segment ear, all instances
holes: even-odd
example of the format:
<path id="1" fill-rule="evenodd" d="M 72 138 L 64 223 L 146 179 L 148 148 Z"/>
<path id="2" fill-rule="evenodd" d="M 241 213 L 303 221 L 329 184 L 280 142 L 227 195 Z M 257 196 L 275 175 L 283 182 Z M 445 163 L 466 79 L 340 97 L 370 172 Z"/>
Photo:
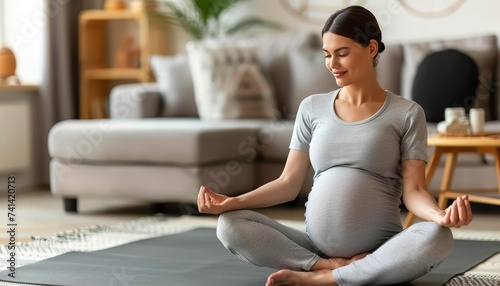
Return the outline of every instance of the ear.
<path id="1" fill-rule="evenodd" d="M 376 40 L 372 39 L 371 41 L 370 39 L 369 46 L 368 45 L 369 49 L 369 50 L 371 57 L 375 57 L 378 51 L 378 44 Z"/>

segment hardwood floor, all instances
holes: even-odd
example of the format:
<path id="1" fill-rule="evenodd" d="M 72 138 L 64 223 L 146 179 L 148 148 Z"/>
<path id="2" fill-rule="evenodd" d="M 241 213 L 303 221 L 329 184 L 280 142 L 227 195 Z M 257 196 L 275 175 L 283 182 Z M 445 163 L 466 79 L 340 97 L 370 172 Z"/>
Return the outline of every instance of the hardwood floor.
<path id="1" fill-rule="evenodd" d="M 150 204 L 139 203 L 132 201 L 118 200 L 85 199 L 79 200 L 79 214 L 65 213 L 63 209 L 62 199 L 52 196 L 48 189 L 34 189 L 17 195 L 16 206 L 16 242 L 31 241 L 33 236 L 46 236 L 58 232 L 96 224 L 111 225 L 151 215 L 154 213 Z M 495 230 L 500 231 L 500 207 L 479 205 L 473 205 L 474 213 L 474 219 L 471 225 L 466 229 L 483 230 Z M 303 221 L 304 217 L 304 207 L 279 206 L 258 211 L 276 219 L 296 220 Z M 0 198 L 0 223 L 4 230 L 0 232 L 0 244 L 6 243 L 8 239 L 7 234 L 7 196 L 3 194 Z M 180 215 L 174 211 L 167 214 L 173 216 Z"/>

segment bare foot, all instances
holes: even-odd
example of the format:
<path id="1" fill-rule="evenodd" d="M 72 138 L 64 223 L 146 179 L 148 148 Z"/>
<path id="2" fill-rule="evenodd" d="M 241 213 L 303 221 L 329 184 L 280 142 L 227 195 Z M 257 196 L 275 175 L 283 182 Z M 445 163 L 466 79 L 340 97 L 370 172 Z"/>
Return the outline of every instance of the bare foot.
<path id="1" fill-rule="evenodd" d="M 327 286 L 338 285 L 335 280 L 331 270 L 321 270 L 310 272 L 301 272 L 289 270 L 281 270 L 270 275 L 267 281 L 266 286 L 279 286 L 283 285 L 294 286 L 304 285 L 311 286 Z"/>
<path id="2" fill-rule="evenodd" d="M 349 265 L 351 263 L 357 260 L 359 260 L 367 256 L 370 253 L 363 253 L 355 256 L 351 258 L 331 258 L 325 259 L 321 258 L 311 267 L 311 271 L 328 269 L 329 270 L 333 270 L 343 266 Z"/>

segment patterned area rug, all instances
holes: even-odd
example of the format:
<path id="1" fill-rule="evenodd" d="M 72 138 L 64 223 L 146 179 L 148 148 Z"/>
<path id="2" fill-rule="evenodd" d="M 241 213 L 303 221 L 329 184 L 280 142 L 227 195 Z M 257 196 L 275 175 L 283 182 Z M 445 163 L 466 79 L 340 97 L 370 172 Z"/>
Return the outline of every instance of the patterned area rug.
<path id="1" fill-rule="evenodd" d="M 34 237 L 32 242 L 16 243 L 16 268 L 71 251 L 94 251 L 125 244 L 135 241 L 170 234 L 178 233 L 201 227 L 216 227 L 217 221 L 212 217 L 197 217 L 189 216 L 175 217 L 153 216 L 111 226 L 98 225 L 55 234 L 47 237 Z M 500 254 L 496 254 L 490 258 L 467 272 L 448 281 L 447 286 L 477 285 L 482 286 L 500 285 Z M 500 241 L 500 231 L 474 231 L 463 229 L 453 229 L 454 239 Z M 10 255 L 6 245 L 0 245 L 0 268 L 4 271 L 7 267 L 6 261 Z M 282 221 L 281 222 L 289 226 L 300 229 L 305 229 L 304 223 L 295 221 Z M 26 284 L 0 282 L 0 286 L 12 285 L 21 286 Z"/>

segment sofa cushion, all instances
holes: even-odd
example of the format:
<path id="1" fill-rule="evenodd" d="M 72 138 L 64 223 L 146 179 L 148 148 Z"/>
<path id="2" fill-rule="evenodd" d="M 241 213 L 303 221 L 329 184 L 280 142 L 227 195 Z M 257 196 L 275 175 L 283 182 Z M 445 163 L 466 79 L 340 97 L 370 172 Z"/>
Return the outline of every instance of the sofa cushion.
<path id="1" fill-rule="evenodd" d="M 283 106 L 286 118 L 295 119 L 298 108 L 303 99 L 313 94 L 326 93 L 339 88 L 334 77 L 330 72 L 325 65 L 325 60 L 322 48 L 321 38 L 311 35 L 307 45 L 290 50 L 289 55 L 289 61 L 291 73 L 291 79 L 289 83 L 289 92 L 287 105 Z"/>
<path id="2" fill-rule="evenodd" d="M 264 161 L 285 162 L 288 156 L 289 150 L 289 146 L 291 139 L 294 125 L 294 121 L 288 120 L 281 120 L 279 121 L 274 121 L 263 125 L 259 128 L 258 135 L 258 141 L 260 152 L 260 156 Z"/>
<path id="3" fill-rule="evenodd" d="M 462 106 L 468 102 L 474 102 L 476 96 L 475 92 L 478 85 L 478 71 L 476 63 L 467 55 L 459 51 L 452 49 L 449 49 L 431 53 L 424 58 L 417 69 L 412 89 L 412 96 L 415 101 L 421 105 L 425 112 L 427 122 L 439 122 L 444 120 L 446 107 Z"/>
<path id="4" fill-rule="evenodd" d="M 140 201 L 196 203 L 200 185 L 206 185 L 216 192 L 233 196 L 255 189 L 256 171 L 252 163 L 241 162 L 237 165 L 233 165 L 223 162 L 219 164 L 214 164 L 199 166 L 186 166 L 149 164 L 74 164 L 62 161 L 58 159 L 52 159 L 50 165 L 51 194 L 58 196 L 85 198 L 126 198 L 135 199 Z"/>
<path id="5" fill-rule="evenodd" d="M 379 56 L 378 64 L 376 68 L 376 73 L 377 79 L 379 83 L 383 89 L 388 90 L 396 94 L 401 95 L 401 74 L 403 62 L 403 55 L 402 46 L 398 44 L 386 44 L 385 49 Z"/>
<path id="6" fill-rule="evenodd" d="M 276 90 L 276 96 L 279 110 L 286 119 L 294 119 L 300 102 L 306 97 L 313 94 L 328 92 L 338 88 L 335 79 L 325 66 L 324 57 L 322 50 L 322 39 L 318 32 L 300 31 L 292 34 L 281 34 L 272 37 L 268 35 L 260 38 L 260 51 L 265 67 L 270 71 L 270 75 Z M 403 60 L 401 44 L 389 44 L 380 56 L 377 68 L 377 77 L 382 87 L 400 95 L 401 70 Z"/>
<path id="7" fill-rule="evenodd" d="M 160 110 L 160 101 L 161 94 L 156 83 L 133 83 L 131 84 L 121 84 L 116 86 L 111 89 L 109 99 L 109 108 L 110 118 L 117 119 L 148 118 L 149 117 L 158 117 Z"/>
<path id="8" fill-rule="evenodd" d="M 276 118 L 279 114 L 276 108 L 273 89 L 260 63 L 256 40 L 248 40 L 226 39 L 224 40 L 206 40 L 196 42 L 192 41 L 187 43 L 186 48 L 188 52 L 190 68 L 191 68 L 195 92 L 195 98 L 200 118 L 205 119 L 263 118 Z"/>
<path id="9" fill-rule="evenodd" d="M 417 68 L 426 55 L 432 52 L 447 49 L 456 49 L 470 56 L 476 63 L 479 69 L 480 84 L 476 92 L 477 101 L 474 107 L 485 108 L 486 118 L 488 120 L 494 119 L 493 115 L 497 112 L 496 102 L 494 100 L 494 85 L 497 60 L 498 56 L 497 38 L 494 34 L 485 36 L 471 37 L 462 39 L 448 40 L 441 40 L 403 44 L 404 63 L 403 67 L 402 84 L 402 95 L 407 98 L 412 99 L 413 97 L 411 91 Z M 468 109 L 473 106 L 467 106 Z"/>
<path id="10" fill-rule="evenodd" d="M 259 54 L 262 59 L 264 67 L 269 71 L 270 77 L 275 88 L 276 98 L 278 105 L 278 109 L 283 117 L 287 119 L 295 119 L 298 106 L 302 99 L 312 94 L 317 93 L 328 92 L 337 88 L 335 80 L 325 67 L 324 62 L 324 56 L 322 50 L 322 40 L 319 32 L 305 31 L 295 31 L 291 33 L 283 33 L 260 36 L 258 39 L 259 43 Z"/>
<path id="11" fill-rule="evenodd" d="M 161 117 L 180 117 L 184 116 L 189 117 L 197 117 L 198 114 L 195 102 L 193 84 L 188 59 L 186 54 L 179 54 L 174 56 L 154 55 L 151 58 L 151 65 L 158 84 L 158 88 L 162 96 L 163 101 L 161 113 Z"/>
<path id="12" fill-rule="evenodd" d="M 251 149 L 246 153 L 242 151 L 242 146 L 257 134 L 258 123 L 252 122 L 248 124 L 233 122 L 210 122 L 197 119 L 179 119 L 163 118 L 161 119 L 118 120 L 69 120 L 58 123 L 51 130 L 49 134 L 49 152 L 52 158 L 57 158 L 63 162 L 75 163 L 83 161 L 98 164 L 127 163 L 197 165 L 233 160 L 250 162 L 256 157 L 251 155 Z"/>

